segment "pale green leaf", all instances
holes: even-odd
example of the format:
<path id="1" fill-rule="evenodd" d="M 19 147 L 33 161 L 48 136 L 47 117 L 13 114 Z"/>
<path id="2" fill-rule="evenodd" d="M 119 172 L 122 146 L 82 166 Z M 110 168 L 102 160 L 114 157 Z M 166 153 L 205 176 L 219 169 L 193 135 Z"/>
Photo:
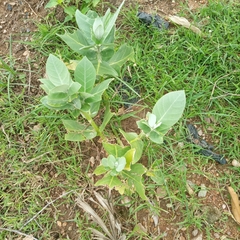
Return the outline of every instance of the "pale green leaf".
<path id="1" fill-rule="evenodd" d="M 105 128 L 106 126 L 114 115 L 115 114 L 111 112 L 109 103 L 106 103 L 105 106 L 104 117 L 102 123 L 99 128 L 99 131 L 102 132 Z"/>
<path id="2" fill-rule="evenodd" d="M 100 63 L 96 62 L 98 61 L 94 61 L 92 62 L 96 70 L 97 75 L 100 76 L 114 76 L 114 77 L 118 76 L 118 74 L 116 70 L 112 67 L 107 62 L 103 61 Z"/>
<path id="3" fill-rule="evenodd" d="M 95 69 L 93 65 L 87 58 L 88 57 L 84 57 L 78 64 L 76 68 L 74 74 L 74 80 L 81 84 L 81 88 L 80 91 L 83 92 L 90 92 L 92 89 L 95 83 L 96 77 L 96 73 Z"/>
<path id="4" fill-rule="evenodd" d="M 65 85 L 70 85 L 71 81 L 72 82 L 70 74 L 67 68 L 63 62 L 52 54 L 51 53 L 47 60 L 46 67 L 46 72 L 49 79 L 52 83 L 52 84 L 56 86 Z"/>
<path id="5" fill-rule="evenodd" d="M 42 84 L 40 86 L 48 95 L 49 93 L 55 86 L 56 85 L 52 84 L 52 82 L 48 79 L 40 79 L 40 81 Z"/>
<path id="6" fill-rule="evenodd" d="M 93 119 L 97 114 L 99 110 L 101 101 L 100 103 L 100 101 L 98 102 L 96 102 L 90 103 L 90 106 L 89 113 Z"/>
<path id="7" fill-rule="evenodd" d="M 106 168 L 104 166 L 100 165 L 94 170 L 93 174 L 98 175 L 96 176 L 103 174 L 107 172 Z"/>
<path id="8" fill-rule="evenodd" d="M 90 46 L 91 44 L 85 37 L 83 33 L 79 30 L 77 30 L 72 33 L 73 34 L 67 32 L 63 35 L 58 35 L 72 50 L 80 54 L 83 52 L 80 50 Z"/>
<path id="9" fill-rule="evenodd" d="M 101 18 L 99 17 L 97 17 L 94 22 L 93 25 L 92 30 L 93 28 L 93 33 L 95 37 L 97 40 L 101 40 L 103 36 L 104 32 L 104 26 Z"/>
<path id="10" fill-rule="evenodd" d="M 123 64 L 127 62 L 129 60 L 134 61 L 134 55 L 133 48 L 124 44 L 118 50 L 112 57 L 109 61 L 109 65 L 115 69 L 115 70 L 119 71 L 119 70 Z"/>
<path id="11" fill-rule="evenodd" d="M 87 97 L 85 101 L 88 103 L 97 102 L 101 101 L 102 97 L 102 95 L 104 92 L 108 87 L 110 83 L 113 79 L 110 79 L 106 80 L 100 83 L 93 88 L 91 92 L 90 92 L 92 96 L 88 98 Z"/>
<path id="12" fill-rule="evenodd" d="M 115 168 L 117 172 L 121 172 L 125 167 L 126 163 L 126 158 L 125 157 L 121 157 L 116 159 L 117 160 L 115 164 Z"/>
<path id="13" fill-rule="evenodd" d="M 74 141 L 81 142 L 86 140 L 86 138 L 84 137 L 85 136 L 78 133 L 72 132 L 70 133 L 65 134 L 65 140 L 68 141 Z"/>
<path id="14" fill-rule="evenodd" d="M 185 108 L 186 101 L 185 92 L 182 90 L 178 91 L 176 91 L 168 93 L 158 100 L 154 107 L 152 112 L 156 115 L 157 119 L 157 121 L 162 123 L 158 129 L 162 134 L 165 134 L 181 117 Z"/>
<path id="15" fill-rule="evenodd" d="M 74 120 L 62 120 L 63 124 L 65 127 L 67 131 L 72 132 L 80 132 L 88 127 L 84 124 L 82 124 Z"/>
<path id="16" fill-rule="evenodd" d="M 139 195 L 143 200 L 147 200 L 147 198 L 145 194 L 145 188 L 142 182 L 142 175 L 146 172 L 146 168 L 141 164 L 135 163 L 137 164 L 132 165 L 131 170 L 132 171 L 123 171 L 123 176 L 126 177 L 127 181 L 128 181 L 128 185 L 131 186 L 133 185 L 135 189 Z"/>
<path id="17" fill-rule="evenodd" d="M 87 39 L 91 39 L 92 30 L 93 22 L 94 24 L 94 19 L 89 17 L 90 16 L 82 14 L 78 9 L 75 14 L 76 21 L 79 28 L 80 29 L 81 29 L 84 34 L 84 35 Z"/>
<path id="18" fill-rule="evenodd" d="M 151 131 L 149 135 L 149 139 L 155 143 L 160 144 L 164 143 L 163 142 L 163 137 L 161 133 L 162 132 L 156 132 L 158 131 L 154 130 L 152 131 Z"/>
<path id="19" fill-rule="evenodd" d="M 146 134 L 148 134 L 151 130 L 151 129 L 145 119 L 142 119 L 136 122 L 138 127 L 139 128 Z"/>
<path id="20" fill-rule="evenodd" d="M 101 160 L 101 164 L 105 167 L 109 168 L 110 169 L 114 169 L 115 167 L 116 158 L 112 155 L 110 155 L 106 158 L 104 158 Z"/>
<path id="21" fill-rule="evenodd" d="M 56 6 L 62 3 L 64 1 L 62 0 L 51 0 L 46 4 L 45 8 L 51 8 Z"/>
<path id="22" fill-rule="evenodd" d="M 134 164 L 138 161 L 139 161 L 142 156 L 142 155 L 144 144 L 137 134 L 133 132 L 129 132 L 127 133 L 123 131 L 121 129 L 119 130 L 121 133 L 131 146 L 131 148 L 136 150 L 134 155 L 133 156 L 132 164 Z"/>
<path id="23" fill-rule="evenodd" d="M 125 170 L 130 171 L 131 169 L 131 165 L 134 159 L 135 153 L 136 153 L 136 149 L 132 148 L 130 149 L 126 152 L 124 156 L 126 160 L 126 163 Z"/>
<path id="24" fill-rule="evenodd" d="M 111 189 L 117 186 L 121 186 L 122 184 L 122 183 L 116 176 L 112 176 L 109 174 L 106 175 L 101 179 L 95 183 L 95 186 L 107 185 Z"/>
<path id="25" fill-rule="evenodd" d="M 105 31 L 103 41 L 106 39 L 114 26 L 117 18 L 122 7 L 124 3 L 124 1 L 123 1 L 120 6 L 119 6 L 117 10 L 111 17 L 107 22 L 107 24 L 105 28 Z"/>
<path id="26" fill-rule="evenodd" d="M 106 152 L 109 154 L 113 155 L 115 157 L 120 157 L 124 156 L 124 155 L 130 148 L 131 147 L 121 146 L 117 144 L 112 144 L 105 142 L 103 142 L 103 146 Z"/>

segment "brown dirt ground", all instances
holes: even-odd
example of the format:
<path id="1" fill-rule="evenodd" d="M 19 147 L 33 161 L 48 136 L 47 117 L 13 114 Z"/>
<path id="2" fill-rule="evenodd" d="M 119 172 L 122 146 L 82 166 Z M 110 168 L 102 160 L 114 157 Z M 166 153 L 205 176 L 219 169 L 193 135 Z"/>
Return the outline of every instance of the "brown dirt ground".
<path id="1" fill-rule="evenodd" d="M 10 45 L 11 43 L 12 56 L 15 60 L 15 67 L 29 69 L 29 73 L 26 74 L 29 81 L 29 94 L 36 97 L 39 93 L 38 82 L 38 78 L 43 75 L 39 61 L 46 61 L 38 55 L 38 63 L 30 66 L 27 62 L 28 59 L 33 60 L 36 53 L 28 48 L 28 46 L 21 41 L 31 41 L 32 34 L 36 29 L 35 21 L 40 21 L 48 14 L 44 8 L 47 0 L 28 0 L 8 1 L 2 0 L 0 4 L 0 53 L 1 57 L 5 58 L 10 55 Z M 160 214 L 157 225 L 154 224 L 151 212 L 145 208 L 136 213 L 137 219 L 139 223 L 148 234 L 152 236 L 157 236 L 164 233 L 166 235 L 161 239 L 170 240 L 178 240 L 193 239 L 192 234 L 193 227 L 186 229 L 181 228 L 178 223 L 183 222 L 184 218 L 181 214 L 181 210 L 178 205 L 171 208 L 167 208 L 168 200 L 164 198 L 159 198 L 159 207 L 163 210 Z M 58 199 L 58 209 L 52 206 L 49 214 L 53 216 L 55 211 L 61 213 L 61 217 L 53 224 L 52 231 L 52 239 L 61 239 L 68 236 L 68 239 L 75 240 L 80 239 L 77 226 L 72 222 L 67 222 L 66 219 L 74 219 L 77 211 L 83 213 L 76 205 L 70 206 L 61 199 Z M 221 212 L 229 212 L 229 199 L 226 191 L 218 192 L 219 188 L 212 183 L 209 178 L 196 173 L 188 176 L 188 179 L 198 185 L 203 183 L 210 189 L 206 198 L 202 199 L 201 203 L 206 206 L 210 207 L 212 212 L 215 206 Z M 148 0 L 139 0 L 138 3 L 143 10 L 149 13 L 156 12 L 163 16 L 175 14 L 179 11 L 184 0 L 179 1 L 167 0 L 156 1 Z M 228 225 L 218 221 L 212 224 L 214 229 L 215 224 L 217 229 L 222 229 L 220 237 L 224 235 L 232 239 L 239 239 L 239 234 L 236 224 L 230 216 L 228 218 Z M 86 159 L 93 157 L 98 159 L 104 154 L 98 143 L 86 143 L 84 155 Z M 123 229 L 131 231 L 133 227 L 130 220 L 126 216 L 129 209 L 125 207 L 116 206 L 116 212 L 123 225 Z M 53 165 L 51 166 L 39 166 L 32 170 L 39 174 L 47 174 L 57 178 L 59 182 L 64 182 L 64 176 L 55 175 L 56 171 Z M 213 163 L 208 166 L 207 173 L 218 177 L 224 171 L 226 171 L 224 167 Z M 207 4 L 207 0 L 188 0 L 188 7 L 193 11 L 205 4 Z M 135 120 L 131 119 L 123 120 L 123 128 L 129 131 L 136 129 Z M 61 187 L 50 190 L 51 199 L 55 199 L 63 193 Z M 93 186 L 86 186 L 90 188 L 87 192 L 89 198 L 92 195 Z M 210 239 L 219 239 L 212 230 Z M 109 1 L 114 5 L 118 5 L 120 1 L 118 0 Z M 126 4 L 132 4 L 136 1 L 126 1 Z M 207 239 L 205 232 L 203 231 L 203 239 Z M 201 214 L 196 208 L 195 215 Z M 190 169 L 191 165 L 186 167 Z M 226 209 L 222 208 L 226 205 Z M 148 237 L 143 238 L 148 240 Z"/>

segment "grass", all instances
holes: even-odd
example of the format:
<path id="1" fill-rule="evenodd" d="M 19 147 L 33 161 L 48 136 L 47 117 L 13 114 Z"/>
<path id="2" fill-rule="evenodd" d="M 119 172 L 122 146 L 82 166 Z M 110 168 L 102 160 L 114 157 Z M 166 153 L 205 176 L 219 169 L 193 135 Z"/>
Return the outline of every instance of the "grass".
<path id="1" fill-rule="evenodd" d="M 239 22 L 240 4 L 231 2 L 227 4 L 211 1 L 208 6 L 200 10 L 198 14 L 190 12 L 182 12 L 205 32 L 205 37 L 201 37 L 187 29 L 177 26 L 165 31 L 160 31 L 139 23 L 135 16 L 137 9 L 124 10 L 119 21 L 118 42 L 127 42 L 134 48 L 136 63 L 129 63 L 129 68 L 124 69 L 123 76 L 131 75 L 132 79 L 130 85 L 141 92 L 141 96 L 151 107 L 163 93 L 184 88 L 187 96 L 187 107 L 182 119 L 173 129 L 162 146 L 145 143 L 148 147 L 145 156 L 148 166 L 155 165 L 161 166 L 160 171 L 162 186 L 166 192 L 166 202 L 178 206 L 181 214 L 179 227 L 205 229 L 207 239 L 211 239 L 213 231 L 222 234 L 222 228 L 205 223 L 203 214 L 196 217 L 196 211 L 205 204 L 196 196 L 186 196 L 186 181 L 195 176 L 210 183 L 209 191 L 217 191 L 227 199 L 226 186 L 230 185 L 239 192 L 239 169 L 228 166 L 223 170 L 217 168 L 218 178 L 208 169 L 215 168 L 215 164 L 212 160 L 200 155 L 195 155 L 193 147 L 185 142 L 185 122 L 192 122 L 202 128 L 215 146 L 217 151 L 225 155 L 229 162 L 239 158 L 239 104 L 240 90 L 239 79 L 240 75 L 239 66 Z M 64 141 L 64 130 L 61 123 L 61 117 L 68 118 L 64 113 L 57 117 L 54 112 L 46 109 L 39 104 L 39 99 L 27 94 L 28 83 L 27 74 L 27 66 L 17 66 L 10 52 L 10 57 L 1 59 L 0 106 L 3 110 L 1 114 L 0 149 L 0 227 L 34 235 L 37 239 L 49 239 L 54 236 L 54 231 L 60 231 L 56 227 L 56 222 L 63 218 L 61 210 L 73 205 L 71 213 L 68 217 L 69 223 L 74 223 L 77 227 L 82 239 L 90 239 L 90 232 L 86 227 L 87 220 L 75 207 L 75 192 L 87 191 L 91 194 L 93 183 L 89 160 L 92 152 L 79 144 Z M 60 54 L 67 61 L 75 56 L 59 40 L 56 34 L 68 28 L 59 23 L 51 24 L 47 21 L 38 25 L 39 31 L 31 45 L 46 57 L 50 53 Z M 139 231 L 129 233 L 138 223 L 137 213 L 144 210 L 161 211 L 162 206 L 154 206 L 140 201 L 135 194 L 131 199 L 132 204 L 127 215 L 123 220 L 128 239 L 139 239 Z M 146 177 L 146 191 L 155 200 L 157 186 Z M 7 231 L 0 231 L 0 239 L 12 239 L 17 234 Z M 229 217 L 225 212 L 220 220 L 219 227 L 228 223 Z M 117 95 L 114 100 L 116 107 L 126 101 Z M 153 239 L 154 236 L 142 232 L 141 239 Z M 122 196 L 118 196 L 115 203 L 122 207 Z M 56 198 L 69 191 L 74 191 L 53 202 Z M 178 147 L 178 142 L 184 142 L 184 147 Z M 173 207 L 170 212 L 175 216 Z M 202 20 L 207 20 L 205 26 Z M 211 117 L 215 121 L 208 121 Z M 63 235 L 62 239 L 69 239 Z M 111 96 L 115 91 L 113 87 Z M 33 220 L 26 224 L 34 216 Z"/>

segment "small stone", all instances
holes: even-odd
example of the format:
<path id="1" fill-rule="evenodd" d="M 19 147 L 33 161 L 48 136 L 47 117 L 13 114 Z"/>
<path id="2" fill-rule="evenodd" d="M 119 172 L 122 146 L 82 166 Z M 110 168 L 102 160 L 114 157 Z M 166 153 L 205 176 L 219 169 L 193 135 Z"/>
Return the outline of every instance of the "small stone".
<path id="1" fill-rule="evenodd" d="M 192 234 L 195 238 L 198 234 L 198 229 L 196 229 L 192 231 Z"/>
<path id="2" fill-rule="evenodd" d="M 178 145 L 178 146 L 181 150 L 184 146 L 184 143 L 183 142 L 179 142 Z"/>
<path id="3" fill-rule="evenodd" d="M 12 11 L 12 5 L 11 4 L 7 4 L 6 8 L 7 8 L 8 11 Z"/>
<path id="4" fill-rule="evenodd" d="M 201 184 L 201 189 L 198 194 L 198 198 L 199 197 L 203 198 L 206 197 L 207 193 L 207 190 L 205 185 L 203 184 Z"/>
<path id="5" fill-rule="evenodd" d="M 203 131 L 201 130 L 198 131 L 199 136 L 202 136 L 203 135 Z"/>
<path id="6" fill-rule="evenodd" d="M 233 166 L 236 167 L 240 167 L 240 163 L 236 160 L 233 160 L 232 163 Z"/>
<path id="7" fill-rule="evenodd" d="M 211 206 L 204 206 L 202 210 L 206 221 L 210 224 L 212 224 L 219 220 L 219 219 L 221 216 L 221 212 L 217 207 Z"/>
<path id="8" fill-rule="evenodd" d="M 224 204 L 222 205 L 222 209 L 226 209 L 227 206 Z"/>
<path id="9" fill-rule="evenodd" d="M 168 208 L 172 208 L 174 206 L 170 203 L 168 204 L 166 204 L 167 209 Z"/>
<path id="10" fill-rule="evenodd" d="M 202 232 L 199 236 L 193 238 L 192 240 L 202 240 L 203 238 Z"/>
<path id="11" fill-rule="evenodd" d="M 214 233 L 214 237 L 217 239 L 221 238 L 219 237 L 221 236 L 217 233 Z"/>
<path id="12" fill-rule="evenodd" d="M 57 221 L 57 224 L 60 228 L 62 225 L 61 221 Z"/>

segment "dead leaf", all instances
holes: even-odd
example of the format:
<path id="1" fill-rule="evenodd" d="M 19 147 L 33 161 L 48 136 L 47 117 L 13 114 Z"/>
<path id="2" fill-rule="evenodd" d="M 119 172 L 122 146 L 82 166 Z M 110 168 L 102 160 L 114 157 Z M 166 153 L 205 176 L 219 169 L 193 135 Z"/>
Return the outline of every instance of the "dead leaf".
<path id="1" fill-rule="evenodd" d="M 240 224 L 240 205 L 239 205 L 240 203 L 238 197 L 238 196 L 232 187 L 228 187 L 228 191 L 231 197 L 231 201 L 232 211 L 234 217 L 236 221 Z"/>
<path id="2" fill-rule="evenodd" d="M 192 25 L 186 18 L 177 16 L 170 16 L 169 19 L 170 20 L 174 23 L 178 24 L 179 25 L 189 29 L 198 34 L 201 35 L 202 33 L 200 29 Z"/>
<path id="3" fill-rule="evenodd" d="M 75 70 L 77 66 L 80 61 L 76 60 L 70 60 L 70 62 L 69 63 L 65 63 L 68 69 L 71 70 Z"/>

